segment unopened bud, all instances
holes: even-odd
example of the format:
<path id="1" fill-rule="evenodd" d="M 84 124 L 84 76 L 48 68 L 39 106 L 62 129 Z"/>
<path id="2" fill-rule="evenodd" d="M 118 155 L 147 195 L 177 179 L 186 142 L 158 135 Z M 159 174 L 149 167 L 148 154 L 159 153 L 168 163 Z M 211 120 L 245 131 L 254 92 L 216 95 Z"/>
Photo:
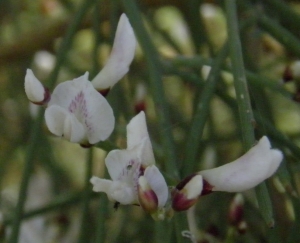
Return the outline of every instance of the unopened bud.
<path id="1" fill-rule="evenodd" d="M 155 213 L 158 207 L 158 200 L 157 196 L 148 183 L 146 177 L 144 176 L 140 176 L 138 180 L 138 196 L 139 202 L 142 208 L 146 211 L 150 213 Z"/>
<path id="2" fill-rule="evenodd" d="M 196 203 L 203 190 L 203 180 L 201 175 L 196 174 L 192 174 L 179 183 L 174 189 L 172 193 L 172 208 L 176 211 L 183 211 L 188 209 Z"/>
<path id="3" fill-rule="evenodd" d="M 245 234 L 248 228 L 247 222 L 243 220 L 243 221 L 240 222 L 237 226 L 237 231 L 241 234 Z"/>
<path id="4" fill-rule="evenodd" d="M 25 78 L 25 83 L 24 85 L 26 94 L 29 100 L 33 103 L 39 105 L 43 105 L 48 103 L 50 99 L 50 92 L 47 88 L 43 86 L 39 80 L 34 76 L 33 72 L 29 69 L 28 68 Z"/>
<path id="5" fill-rule="evenodd" d="M 285 83 L 290 81 L 293 80 L 293 74 L 291 69 L 290 66 L 287 66 L 284 71 L 282 78 Z"/>
<path id="6" fill-rule="evenodd" d="M 285 68 L 283 75 L 283 80 L 284 82 L 288 82 L 292 80 L 299 80 L 300 78 L 300 61 L 296 61 L 294 62 Z"/>
<path id="7" fill-rule="evenodd" d="M 242 194 L 238 193 L 239 194 L 236 194 L 232 201 L 230 205 L 229 212 L 229 216 L 228 214 L 230 224 L 235 226 L 239 225 L 240 221 L 241 223 L 243 219 L 244 205 L 244 200 Z"/>
<path id="8" fill-rule="evenodd" d="M 134 108 L 137 115 L 139 113 L 142 111 L 145 111 L 146 107 L 146 100 L 145 102 L 146 94 L 146 88 L 144 84 L 140 83 L 138 83 L 136 87 L 135 102 Z"/>

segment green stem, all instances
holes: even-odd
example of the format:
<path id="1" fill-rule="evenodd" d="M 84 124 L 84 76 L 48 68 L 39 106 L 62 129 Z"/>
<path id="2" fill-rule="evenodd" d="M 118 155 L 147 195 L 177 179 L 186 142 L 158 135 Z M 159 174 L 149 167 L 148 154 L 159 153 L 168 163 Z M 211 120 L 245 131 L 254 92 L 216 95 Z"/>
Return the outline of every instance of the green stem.
<path id="1" fill-rule="evenodd" d="M 9 243 L 17 243 L 18 241 L 20 227 L 23 214 L 23 210 L 26 200 L 27 192 L 30 176 L 34 166 L 34 158 L 36 147 L 37 147 L 39 143 L 38 142 L 40 134 L 40 130 L 41 124 L 43 120 L 43 110 L 40 110 L 38 117 L 33 126 L 32 125 L 31 134 L 32 134 L 29 145 L 27 149 L 24 168 L 21 181 L 21 185 L 19 191 L 19 195 L 18 200 L 15 211 L 13 216 L 13 220 L 11 236 L 10 235 Z"/>
<path id="2" fill-rule="evenodd" d="M 271 90 L 279 93 L 285 97 L 289 99 L 293 98 L 292 97 L 292 94 L 283 88 L 283 86 L 279 84 L 277 80 L 274 80 L 270 78 L 254 73 L 250 71 L 246 70 L 246 77 L 250 84 L 257 87 L 261 88 L 265 87 Z M 200 57 L 200 56 L 189 57 L 185 57 L 181 56 L 183 57 L 177 57 L 167 61 L 171 62 L 174 66 L 181 67 L 181 66 L 193 68 L 195 67 L 199 67 L 199 65 L 207 65 L 211 66 L 213 62 L 213 60 L 209 58 Z M 221 68 L 226 71 L 232 72 L 232 68 L 229 68 L 229 67 L 225 65 Z"/>
<path id="3" fill-rule="evenodd" d="M 292 8 L 288 3 L 281 0 L 264 0 L 264 2 L 271 10 L 275 10 L 277 15 L 280 17 L 281 22 L 283 22 L 287 24 L 294 33 L 294 34 L 299 36 L 299 31 L 298 31 L 300 23 L 300 17 L 299 13 Z"/>
<path id="4" fill-rule="evenodd" d="M 105 241 L 106 237 L 106 233 L 107 231 L 105 225 L 105 220 L 103 219 L 107 219 L 108 211 L 108 204 L 109 202 L 106 196 L 102 194 L 99 199 L 98 209 L 96 223 L 96 238 L 95 242 L 98 243 L 106 242 Z M 105 177 L 106 179 L 106 176 Z"/>
<path id="5" fill-rule="evenodd" d="M 122 0 L 123 6 L 128 16 L 138 38 L 141 46 L 144 52 L 148 67 L 150 83 L 155 104 L 157 114 L 161 130 L 161 138 L 166 155 L 166 163 L 165 165 L 167 173 L 174 178 L 178 178 L 177 158 L 175 152 L 175 147 L 172 134 L 172 127 L 170 122 L 168 105 L 166 99 L 164 91 L 162 76 L 162 72 L 160 63 L 159 56 L 155 47 L 152 42 L 150 37 L 143 24 L 143 20 L 139 12 L 139 10 L 134 0 Z"/>
<path id="6" fill-rule="evenodd" d="M 84 243 L 88 241 L 90 228 L 88 227 L 89 225 L 89 205 L 91 197 L 91 189 L 92 187 L 90 182 L 90 178 L 92 177 L 93 157 L 93 148 L 90 148 L 87 154 L 86 169 L 85 183 L 85 187 L 84 191 L 82 195 L 82 212 L 81 229 L 79 238 L 78 243 Z"/>
<path id="7" fill-rule="evenodd" d="M 263 15 L 258 18 L 258 22 L 259 26 L 270 34 L 276 39 L 280 42 L 289 50 L 294 54 L 300 57 L 300 43 L 299 39 L 286 29 L 277 23 L 272 19 L 268 18 L 267 16 Z"/>
<path id="8" fill-rule="evenodd" d="M 227 43 L 226 43 L 214 61 L 210 72 L 206 82 L 205 82 L 204 86 L 201 90 L 201 94 L 197 103 L 196 109 L 193 118 L 188 135 L 186 144 L 185 148 L 185 152 L 184 167 L 182 168 L 182 172 L 183 176 L 186 176 L 194 171 L 196 162 L 196 158 L 198 151 L 199 146 L 208 116 L 210 104 L 211 99 L 214 93 L 219 77 L 221 66 L 223 62 L 227 56 L 228 52 L 228 47 Z"/>
<path id="9" fill-rule="evenodd" d="M 226 0 L 225 3 L 227 21 L 229 41 L 230 45 L 230 54 L 234 79 L 234 83 L 239 112 L 241 131 L 242 129 L 242 138 L 243 146 L 245 151 L 249 150 L 255 143 L 254 129 L 253 126 L 255 120 L 253 115 L 247 83 L 245 70 L 243 60 L 241 43 L 239 33 L 237 13 L 236 2 L 235 0 Z M 272 206 L 268 191 L 265 182 L 256 187 L 256 194 L 258 202 L 262 215 L 269 226 L 272 226 L 274 223 L 272 212 Z"/>
<path id="10" fill-rule="evenodd" d="M 52 202 L 45 206 L 26 212 L 22 215 L 22 219 L 28 219 L 34 217 L 38 215 L 44 214 L 61 209 L 65 208 L 78 203 L 81 202 L 83 192 L 73 192 L 75 193 L 70 193 L 67 195 L 59 196 Z M 6 225 L 11 225 L 13 222 L 13 218 L 8 218 L 4 220 L 3 224 Z M 101 195 L 98 193 L 91 193 L 91 198 L 97 198 Z"/>
<path id="11" fill-rule="evenodd" d="M 24 171 L 22 175 L 21 184 L 18 200 L 13 218 L 12 232 L 9 239 L 9 243 L 18 243 L 19 233 L 23 213 L 23 209 L 26 201 L 27 194 L 27 190 L 31 173 L 33 168 L 33 164 L 34 154 L 39 144 L 39 139 L 40 130 L 43 119 L 43 111 L 41 110 L 39 114 L 37 119 L 32 127 L 31 132 L 32 136 L 28 147 L 25 160 Z M 76 15 L 73 22 L 72 22 L 60 47 L 58 53 L 56 64 L 52 73 L 51 74 L 49 79 L 50 87 L 51 89 L 53 87 L 56 81 L 60 68 L 64 61 L 72 39 L 84 15 L 90 6 L 94 2 L 91 0 L 87 1 L 83 1 L 83 3 Z"/>

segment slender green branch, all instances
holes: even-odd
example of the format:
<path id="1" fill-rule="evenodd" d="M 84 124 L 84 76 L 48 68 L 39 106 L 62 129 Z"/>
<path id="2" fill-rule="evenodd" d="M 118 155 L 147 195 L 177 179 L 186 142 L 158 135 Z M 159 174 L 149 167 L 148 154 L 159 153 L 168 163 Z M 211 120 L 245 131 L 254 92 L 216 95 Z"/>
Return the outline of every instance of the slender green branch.
<path id="1" fill-rule="evenodd" d="M 245 151 L 249 150 L 255 143 L 254 129 L 253 126 L 255 120 L 253 115 L 247 83 L 246 75 L 243 60 L 241 43 L 239 33 L 237 13 L 236 2 L 235 0 L 226 0 L 225 2 L 228 32 L 230 47 L 230 54 L 234 79 L 234 83 L 239 112 L 241 131 L 242 129 L 242 138 L 243 146 Z M 256 193 L 259 206 L 262 214 L 265 220 L 270 227 L 274 224 L 271 201 L 265 183 L 261 183 L 260 185 L 256 187 Z"/>
<path id="2" fill-rule="evenodd" d="M 290 32 L 272 19 L 264 15 L 263 15 L 258 18 L 258 24 L 259 26 L 270 34 L 280 42 L 290 51 L 294 54 L 300 57 L 300 42 L 298 38 L 296 37 Z"/>
<path id="3" fill-rule="evenodd" d="M 292 27 L 291 31 L 295 31 L 294 35 L 299 35 L 299 33 L 300 17 L 299 13 L 286 2 L 281 0 L 264 0 L 264 3 L 271 9 L 276 11 L 277 16 L 279 16 L 282 22 L 283 22 L 287 23 L 289 27 Z"/>
<path id="4" fill-rule="evenodd" d="M 78 203 L 81 202 L 82 198 L 83 191 L 79 192 L 69 193 L 66 195 L 58 196 L 54 201 L 45 206 L 26 212 L 22 215 L 22 219 L 28 219 L 34 217 L 38 215 L 45 214 L 53 211 L 57 211 L 58 209 L 62 209 Z M 13 222 L 13 218 L 6 218 L 8 219 L 4 219 L 3 225 L 11 225 Z M 94 199 L 99 197 L 101 195 L 98 193 L 91 193 L 91 198 Z"/>
<path id="5" fill-rule="evenodd" d="M 214 61 L 211 70 L 202 90 L 198 100 L 196 109 L 189 131 L 185 148 L 185 157 L 182 170 L 183 176 L 186 176 L 194 171 L 196 158 L 199 146 L 208 116 L 210 104 L 211 99 L 214 93 L 218 79 L 220 74 L 221 66 L 223 62 L 227 56 L 228 52 L 228 47 L 227 43 L 226 43 Z"/>
<path id="6" fill-rule="evenodd" d="M 90 230 L 88 226 L 89 224 L 89 203 L 90 203 L 92 187 L 90 182 L 90 178 L 92 177 L 93 157 L 93 148 L 90 148 L 87 154 L 86 168 L 85 183 L 85 187 L 84 191 L 82 195 L 82 211 L 81 228 L 78 243 L 84 243 L 88 241 L 89 231 Z"/>
<path id="7" fill-rule="evenodd" d="M 40 130 L 43 119 L 43 111 L 41 110 L 39 114 L 37 119 L 32 127 L 31 133 L 32 135 L 27 151 L 25 161 L 24 170 L 21 181 L 21 186 L 19 191 L 19 195 L 13 221 L 12 230 L 9 240 L 9 243 L 18 243 L 19 233 L 23 213 L 23 209 L 26 201 L 27 191 L 28 186 L 31 172 L 32 172 L 33 166 L 34 155 L 36 148 L 39 144 L 38 139 L 40 135 Z M 57 61 L 54 69 L 50 76 L 49 81 L 51 88 L 55 84 L 60 68 L 66 56 L 67 50 L 69 49 L 71 41 L 86 12 L 90 6 L 94 2 L 91 0 L 87 1 L 83 1 L 83 3 L 80 7 L 70 27 L 67 32 L 65 37 L 60 47 L 58 52 Z"/>
<path id="8" fill-rule="evenodd" d="M 166 157 L 166 161 L 165 165 L 167 173 L 174 177 L 174 178 L 178 178 L 177 157 L 176 159 L 175 148 L 172 133 L 172 129 L 170 121 L 169 114 L 168 106 L 165 95 L 164 90 L 162 79 L 162 72 L 158 53 L 150 37 L 143 24 L 143 20 L 140 15 L 139 10 L 134 0 L 122 0 L 123 6 L 130 20 L 142 48 L 143 49 L 148 66 L 150 83 L 154 100 L 156 106 L 156 110 L 161 130 L 161 138 L 165 151 Z"/>
<path id="9" fill-rule="evenodd" d="M 258 87 L 261 88 L 265 87 L 271 90 L 279 93 L 285 97 L 290 99 L 292 98 L 292 94 L 285 89 L 284 88 L 278 81 L 256 73 L 246 70 L 246 77 L 250 84 Z M 178 67 L 188 67 L 192 68 L 199 67 L 199 65 L 207 65 L 211 66 L 213 62 L 213 60 L 209 58 L 205 58 L 200 56 L 189 57 L 185 57 L 181 56 L 179 57 L 174 58 L 171 60 L 165 61 L 165 65 L 166 67 L 170 61 L 172 65 L 174 65 Z M 232 72 L 232 68 L 228 67 L 227 65 L 223 65 L 222 68 L 225 72 L 226 71 Z"/>

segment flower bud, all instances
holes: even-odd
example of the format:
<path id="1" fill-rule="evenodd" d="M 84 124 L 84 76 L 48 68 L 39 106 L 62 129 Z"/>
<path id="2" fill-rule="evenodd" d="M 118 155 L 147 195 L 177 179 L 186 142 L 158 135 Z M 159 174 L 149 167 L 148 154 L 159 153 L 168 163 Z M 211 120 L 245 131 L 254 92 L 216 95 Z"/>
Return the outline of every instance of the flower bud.
<path id="1" fill-rule="evenodd" d="M 236 226 L 241 222 L 243 218 L 244 204 L 244 200 L 242 194 L 239 193 L 235 195 L 235 196 L 231 202 L 229 209 L 229 215 L 228 213 L 229 223 L 232 225 Z"/>
<path id="2" fill-rule="evenodd" d="M 24 87 L 25 85 L 25 91 L 28 98 L 32 103 L 39 105 L 43 105 L 48 103 L 50 99 L 50 91 L 42 85 L 40 81 L 34 76 L 33 72 L 29 69 L 27 69 L 27 72 L 25 78 L 25 82 Z"/>
<path id="3" fill-rule="evenodd" d="M 300 61 L 296 61 L 291 64 L 292 65 L 287 66 L 285 70 L 284 71 L 283 76 L 283 80 L 284 82 L 288 82 L 292 80 L 299 80 L 300 78 Z"/>
<path id="4" fill-rule="evenodd" d="M 237 231 L 241 234 L 245 234 L 248 228 L 247 222 L 243 220 L 243 221 L 240 222 L 237 226 Z"/>
<path id="5" fill-rule="evenodd" d="M 192 174 L 179 183 L 173 191 L 172 194 L 172 208 L 176 211 L 183 211 L 188 209 L 192 206 L 197 202 L 198 198 L 201 194 L 203 189 L 203 179 L 201 175 L 196 174 Z"/>
<path id="6" fill-rule="evenodd" d="M 158 206 L 158 199 L 156 194 L 152 189 L 148 183 L 148 182 L 145 176 L 140 176 L 138 180 L 138 196 L 139 202 L 142 208 L 146 211 L 150 213 L 153 213 L 157 210 Z"/>
<path id="7" fill-rule="evenodd" d="M 145 102 L 146 94 L 146 88 L 144 84 L 140 83 L 138 83 L 136 87 L 135 102 L 134 108 L 136 113 L 137 114 L 141 112 L 146 110 L 146 100 Z"/>

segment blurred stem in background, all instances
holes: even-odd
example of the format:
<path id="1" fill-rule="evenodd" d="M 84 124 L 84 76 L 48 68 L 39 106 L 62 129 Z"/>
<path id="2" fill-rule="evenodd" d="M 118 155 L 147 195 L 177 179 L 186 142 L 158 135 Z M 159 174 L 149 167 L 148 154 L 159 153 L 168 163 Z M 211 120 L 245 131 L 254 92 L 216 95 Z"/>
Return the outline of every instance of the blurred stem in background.
<path id="1" fill-rule="evenodd" d="M 43 121 L 43 110 L 40 110 L 38 117 L 32 127 L 31 138 L 27 151 L 26 156 L 24 170 L 22 177 L 21 185 L 19 193 L 18 201 L 14 215 L 11 235 L 8 243 L 17 243 L 18 241 L 24 206 L 26 199 L 27 190 L 30 177 L 34 164 L 34 157 L 35 151 L 39 143 L 39 137 L 42 136 L 41 131 L 41 125 Z M 82 2 L 84 3 L 80 6 L 79 10 L 75 16 L 73 21 L 58 51 L 56 64 L 52 73 L 49 79 L 49 87 L 52 89 L 56 81 L 61 66 L 66 57 L 67 52 L 71 44 L 72 39 L 86 12 L 92 4 L 94 2 L 90 0 Z"/>

